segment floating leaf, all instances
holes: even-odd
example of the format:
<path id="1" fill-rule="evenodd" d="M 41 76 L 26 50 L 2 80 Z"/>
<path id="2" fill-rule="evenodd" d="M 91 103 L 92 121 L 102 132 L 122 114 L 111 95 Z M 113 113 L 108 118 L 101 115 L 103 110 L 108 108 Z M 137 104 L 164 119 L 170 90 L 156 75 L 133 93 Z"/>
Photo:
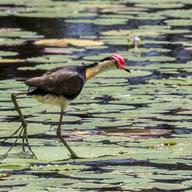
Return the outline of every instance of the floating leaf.
<path id="1" fill-rule="evenodd" d="M 164 22 L 168 24 L 166 25 L 173 26 L 192 26 L 192 20 L 186 19 L 170 19 L 172 20 L 167 20 Z"/>
<path id="2" fill-rule="evenodd" d="M 23 71 L 16 70 L 11 64 L 2 64 L 0 71 L 0 129 L 1 137 L 0 142 L 20 126 L 20 120 L 9 95 L 16 90 L 26 90 L 27 86 L 22 82 L 15 81 L 16 78 L 36 76 L 48 69 L 60 66 L 80 65 L 81 61 L 89 64 L 110 56 L 116 51 L 126 58 L 127 68 L 131 69 L 131 74 L 121 70 L 111 70 L 87 81 L 79 97 L 71 103 L 64 116 L 62 126 L 62 134 L 74 151 L 84 158 L 73 160 L 69 159 L 68 152 L 56 135 L 60 108 L 41 104 L 29 96 L 20 96 L 17 101 L 28 123 L 29 143 L 39 159 L 24 159 L 28 151 L 22 152 L 22 139 L 21 137 L 6 159 L 2 159 L 0 163 L 0 190 L 11 191 L 116 191 L 190 191 L 192 184 L 191 180 L 192 158 L 191 150 L 192 124 L 191 120 L 192 110 L 192 102 L 191 95 L 192 91 L 191 80 L 192 67 L 191 58 L 191 4 L 191 0 L 180 1 L 176 0 L 123 0 L 119 1 L 99 0 L 68 1 L 36 0 L 31 1 L 21 0 L 0 0 L 0 14 L 2 18 L 0 33 L 1 57 L 5 59 L 14 59 L 25 58 L 26 62 L 21 62 Z M 142 40 L 137 55 L 127 44 L 128 35 L 140 36 Z M 0 155 L 4 154 L 14 142 L 16 138 L 12 138 L 0 144 Z M 44 39 L 55 41 L 39 45 L 31 43 L 37 38 L 43 40 L 42 36 L 55 39 Z M 29 71 L 29 69 L 45 69 L 40 71 Z M 15 57 L 19 52 L 19 58 Z M 9 176 L 5 177 L 8 172 Z"/>
<path id="3" fill-rule="evenodd" d="M 4 38 L 0 38 L 0 45 L 3 46 L 14 46 L 23 44 L 26 40 L 24 39 L 18 39 Z"/>
<path id="4" fill-rule="evenodd" d="M 14 38 L 12 37 L 17 38 L 39 38 L 41 37 L 42 39 L 42 35 L 37 35 L 37 33 L 29 31 L 23 31 L 22 29 L 18 28 L 2 28 L 0 31 L 0 37 L 10 37 Z"/>
<path id="5" fill-rule="evenodd" d="M 174 141 L 166 141 L 166 142 L 159 144 L 155 144 L 154 146 L 150 146 L 150 148 L 164 149 L 164 148 L 172 146 L 178 144 Z"/>
<path id="6" fill-rule="evenodd" d="M 3 180 L 7 179 L 5 178 L 12 176 L 10 174 L 6 173 L 2 174 L 0 174 L 0 181 Z"/>
<path id="7" fill-rule="evenodd" d="M 131 137 L 134 138 L 146 138 L 159 136 L 168 135 L 171 133 L 171 130 L 167 130 L 151 129 L 127 129 L 123 128 L 125 129 L 118 129 L 114 130 L 108 129 L 104 130 L 104 133 L 102 133 L 103 135 L 112 136 Z"/>
<path id="8" fill-rule="evenodd" d="M 2 63 L 22 63 L 26 61 L 25 59 L 2 59 L 1 57 L 0 61 L 0 65 Z"/>
<path id="9" fill-rule="evenodd" d="M 14 56 L 18 54 L 17 52 L 9 51 L 0 51 L 0 55 L 1 57 Z"/>
<path id="10" fill-rule="evenodd" d="M 116 35 L 117 37 L 121 36 L 125 36 L 127 37 L 131 35 L 142 36 L 157 36 L 161 34 L 157 31 L 146 31 L 144 34 L 142 31 L 136 30 L 112 30 L 110 31 L 106 31 L 101 33 L 102 35 L 109 36 L 114 36 L 114 39 Z"/>
<path id="11" fill-rule="evenodd" d="M 44 46 L 56 46 L 61 47 L 71 45 L 79 47 L 90 46 L 100 46 L 104 44 L 102 41 L 91 40 L 85 39 L 43 39 L 41 40 L 35 41 L 34 43 L 35 45 Z"/>
<path id="12" fill-rule="evenodd" d="M 154 2 L 149 4 L 147 3 L 139 4 L 135 4 L 136 7 L 152 8 L 155 9 L 167 9 L 176 8 L 180 8 L 184 6 L 181 2 L 180 4 L 178 3 L 166 3 L 158 2 Z"/>
<path id="13" fill-rule="evenodd" d="M 70 49 L 66 48 L 45 48 L 44 51 L 46 53 L 50 53 L 53 54 L 51 53 L 56 54 L 71 54 L 74 52 Z"/>
<path id="14" fill-rule="evenodd" d="M 159 84 L 172 85 L 187 86 L 191 86 L 192 84 L 192 80 L 189 78 L 168 78 L 170 79 L 155 80 L 150 80 L 149 82 L 153 84 Z"/>

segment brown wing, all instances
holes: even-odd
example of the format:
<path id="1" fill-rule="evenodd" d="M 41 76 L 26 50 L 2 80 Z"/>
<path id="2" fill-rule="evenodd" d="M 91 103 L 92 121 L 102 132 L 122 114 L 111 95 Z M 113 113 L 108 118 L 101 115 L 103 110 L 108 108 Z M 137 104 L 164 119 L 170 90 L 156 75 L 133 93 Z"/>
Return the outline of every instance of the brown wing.
<path id="1" fill-rule="evenodd" d="M 28 86 L 41 88 L 42 89 L 50 93 L 57 95 L 62 95 L 70 97 L 76 96 L 81 90 L 83 86 L 84 82 L 83 78 L 81 76 L 77 71 L 73 70 L 62 69 L 58 69 L 58 70 L 52 72 L 46 73 L 42 76 L 33 78 L 26 81 L 25 82 Z"/>

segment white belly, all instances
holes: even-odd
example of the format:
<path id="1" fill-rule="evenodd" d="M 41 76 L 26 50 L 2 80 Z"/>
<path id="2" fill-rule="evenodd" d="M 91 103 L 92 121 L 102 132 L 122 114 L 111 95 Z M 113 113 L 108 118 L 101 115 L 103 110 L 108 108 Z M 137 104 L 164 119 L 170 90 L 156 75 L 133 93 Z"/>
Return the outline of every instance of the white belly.
<path id="1" fill-rule="evenodd" d="M 44 96 L 33 96 L 33 98 L 39 101 L 39 102 L 53 105 L 59 106 L 63 108 L 63 109 L 67 108 L 68 104 L 69 105 L 70 102 L 71 101 L 66 98 L 62 96 L 57 96 L 50 94 L 48 94 Z"/>

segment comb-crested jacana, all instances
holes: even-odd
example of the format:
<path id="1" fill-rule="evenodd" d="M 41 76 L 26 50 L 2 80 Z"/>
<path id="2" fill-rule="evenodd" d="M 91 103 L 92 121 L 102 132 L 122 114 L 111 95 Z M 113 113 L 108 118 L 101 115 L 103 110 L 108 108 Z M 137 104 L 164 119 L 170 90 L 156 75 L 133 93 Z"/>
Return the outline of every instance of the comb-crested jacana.
<path id="1" fill-rule="evenodd" d="M 4 140 L 4 141 L 19 133 L 14 143 L 5 154 L 4 157 L 6 157 L 8 153 L 16 144 L 19 138 L 22 137 L 22 149 L 25 153 L 25 147 L 27 146 L 29 151 L 33 157 L 37 158 L 32 150 L 28 140 L 27 129 L 27 123 L 19 107 L 16 99 L 18 95 L 25 94 L 29 95 L 35 98 L 40 102 L 47 103 L 59 106 L 61 110 L 60 115 L 57 131 L 57 136 L 68 150 L 70 154 L 70 157 L 74 159 L 78 157 L 65 140 L 62 136 L 61 131 L 61 127 L 64 111 L 72 100 L 76 98 L 80 93 L 84 85 L 87 80 L 104 71 L 112 69 L 120 69 L 130 72 L 126 67 L 124 59 L 118 54 L 114 53 L 111 57 L 104 58 L 100 62 L 92 64 L 87 66 L 83 65 L 84 66 L 62 67 L 53 69 L 47 72 L 41 76 L 29 79 L 25 81 L 25 84 L 29 86 L 28 91 L 16 93 L 11 95 L 11 98 L 17 112 L 18 112 L 21 122 L 21 126 L 12 134 Z"/>

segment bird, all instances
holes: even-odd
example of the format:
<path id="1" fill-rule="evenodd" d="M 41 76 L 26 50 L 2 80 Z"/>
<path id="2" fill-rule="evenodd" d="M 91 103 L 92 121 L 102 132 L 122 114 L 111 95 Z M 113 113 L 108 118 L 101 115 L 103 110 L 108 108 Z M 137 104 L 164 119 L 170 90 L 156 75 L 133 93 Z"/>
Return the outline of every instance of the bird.
<path id="1" fill-rule="evenodd" d="M 12 137 L 17 134 L 15 142 L 12 145 L 4 155 L 2 155 L 2 158 L 6 158 L 8 154 L 11 150 L 16 144 L 20 137 L 22 140 L 22 151 L 26 153 L 26 147 L 28 148 L 27 152 L 29 153 L 32 158 L 37 158 L 29 142 L 27 131 L 27 122 L 24 117 L 20 108 L 17 101 L 17 97 L 24 94 L 32 97 L 40 102 L 48 104 L 55 105 L 60 107 L 60 116 L 56 133 L 57 136 L 66 148 L 68 150 L 70 158 L 75 159 L 80 158 L 72 149 L 66 141 L 62 135 L 61 131 L 61 127 L 65 110 L 69 105 L 81 92 L 87 80 L 88 80 L 105 71 L 116 69 L 122 70 L 130 72 L 126 65 L 125 59 L 117 53 L 112 54 L 112 55 L 92 64 L 87 65 L 83 65 L 64 67 L 55 68 L 48 71 L 41 75 L 42 76 L 35 77 L 25 80 L 25 83 L 28 87 L 27 91 L 22 91 L 15 93 L 11 93 L 11 99 L 18 114 L 20 118 L 21 124 L 19 128 L 9 136 L 5 138 L 2 142 L 4 142 Z"/>

